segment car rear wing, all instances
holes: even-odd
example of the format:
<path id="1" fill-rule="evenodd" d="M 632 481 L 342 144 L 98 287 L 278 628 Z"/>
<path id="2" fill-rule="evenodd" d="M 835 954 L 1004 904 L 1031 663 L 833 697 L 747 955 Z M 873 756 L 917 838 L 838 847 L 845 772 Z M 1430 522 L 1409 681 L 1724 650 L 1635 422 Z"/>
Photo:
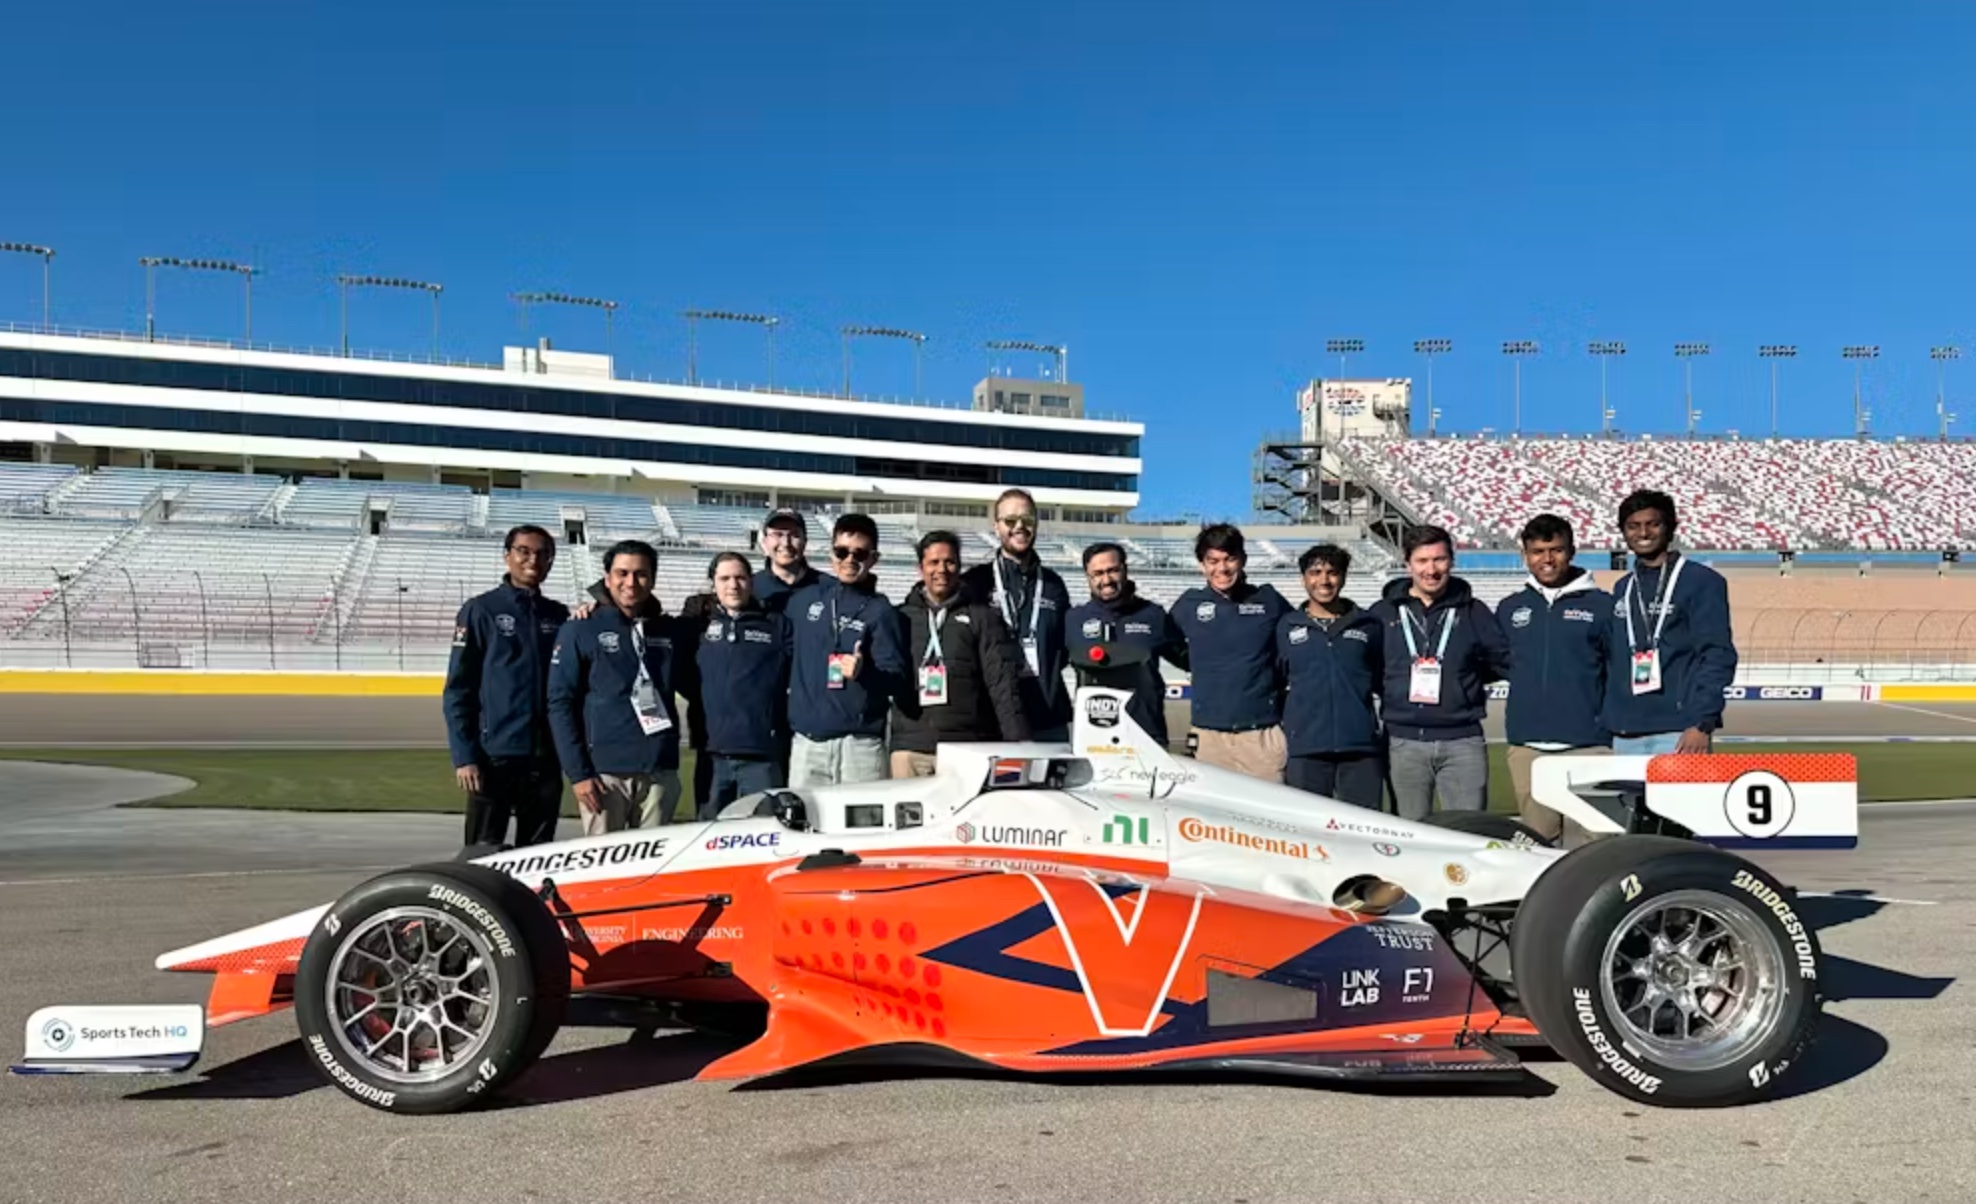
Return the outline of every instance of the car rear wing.
<path id="1" fill-rule="evenodd" d="M 1857 768 L 1853 755 L 1836 753 L 1707 753 L 1613 756 L 1564 754 L 1540 757 L 1532 764 L 1532 799 L 1598 836 L 1629 832 L 1656 832 L 1690 837 L 1724 848 L 1807 849 L 1855 848 L 1858 842 Z"/>

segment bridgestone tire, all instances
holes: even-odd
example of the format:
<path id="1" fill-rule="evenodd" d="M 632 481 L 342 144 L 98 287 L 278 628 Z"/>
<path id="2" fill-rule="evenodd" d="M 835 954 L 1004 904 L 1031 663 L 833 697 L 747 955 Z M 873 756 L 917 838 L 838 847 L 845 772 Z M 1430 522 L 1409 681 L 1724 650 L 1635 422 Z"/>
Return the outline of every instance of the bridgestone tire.
<path id="1" fill-rule="evenodd" d="M 1431 814 L 1421 822 L 1432 826 L 1514 844 L 1520 844 L 1546 848 L 1555 847 L 1555 843 L 1516 818 L 1480 811 L 1445 811 Z"/>
<path id="2" fill-rule="evenodd" d="M 327 1082 L 350 1097 L 377 1109 L 409 1114 L 436 1114 L 460 1110 L 493 1095 L 538 1058 L 563 1023 L 570 992 L 570 965 L 564 933 L 541 901 L 521 882 L 483 865 L 436 863 L 392 871 L 357 886 L 331 905 L 305 943 L 294 984 L 294 1006 L 305 1056 Z M 478 934 L 493 951 L 490 979 L 498 1005 L 481 1048 L 454 1071 L 427 1081 L 403 1082 L 377 1072 L 341 1043 L 327 996 L 332 963 L 345 938 L 383 912 L 407 906 L 437 911 L 462 928 Z"/>
<path id="3" fill-rule="evenodd" d="M 1803 1060 L 1822 1016 L 1822 955 L 1815 931 L 1796 914 L 1794 895 L 1768 873 L 1730 853 L 1689 840 L 1643 835 L 1609 837 L 1573 851 L 1546 871 L 1526 894 L 1510 936 L 1516 987 L 1527 1016 L 1556 1051 L 1604 1086 L 1636 1102 L 1666 1107 L 1715 1107 L 1742 1104 L 1775 1094 L 1787 1071 Z M 1781 1000 L 1770 1019 L 1735 1060 L 1700 1070 L 1668 1064 L 1627 1037 L 1628 1028 L 1608 1007 L 1603 986 L 1607 945 L 1629 913 L 1677 892 L 1702 892 L 1710 905 L 1752 918 L 1757 939 L 1770 942 Z"/>

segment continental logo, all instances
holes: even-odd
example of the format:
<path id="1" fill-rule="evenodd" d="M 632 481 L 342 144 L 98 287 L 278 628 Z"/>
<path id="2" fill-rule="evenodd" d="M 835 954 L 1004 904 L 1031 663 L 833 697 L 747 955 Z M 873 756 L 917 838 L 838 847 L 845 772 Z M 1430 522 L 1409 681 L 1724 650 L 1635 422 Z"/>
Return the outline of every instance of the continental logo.
<path id="1" fill-rule="evenodd" d="M 396 1092 L 380 1089 L 357 1078 L 336 1060 L 321 1035 L 311 1035 L 310 1043 L 315 1055 L 333 1079 L 347 1090 L 358 1097 L 382 1107 L 389 1108 L 395 1105 Z"/>
<path id="2" fill-rule="evenodd" d="M 1321 846 L 1308 841 L 1256 835 L 1230 826 L 1209 824 L 1195 817 L 1186 817 L 1179 823 L 1178 832 L 1182 839 L 1192 843 L 1211 842 L 1303 860 L 1329 861 L 1329 853 Z"/>
<path id="3" fill-rule="evenodd" d="M 1802 979 L 1814 980 L 1818 977 L 1816 961 L 1809 936 L 1803 924 L 1785 899 L 1748 871 L 1738 871 L 1732 885 L 1751 894 L 1768 908 L 1784 927 L 1792 941 Z"/>
<path id="4" fill-rule="evenodd" d="M 473 919 L 495 943 L 504 959 L 516 956 L 514 946 L 505 928 L 488 909 L 472 898 L 450 887 L 443 885 L 435 885 L 430 888 L 428 899 L 442 902 Z"/>
<path id="5" fill-rule="evenodd" d="M 1592 1004 L 1589 989 L 1574 987 L 1574 1006 L 1582 1029 L 1595 1052 L 1614 1072 L 1646 1094 L 1653 1095 L 1661 1084 L 1661 1078 L 1649 1074 L 1629 1061 L 1611 1042 L 1599 1024 Z"/>

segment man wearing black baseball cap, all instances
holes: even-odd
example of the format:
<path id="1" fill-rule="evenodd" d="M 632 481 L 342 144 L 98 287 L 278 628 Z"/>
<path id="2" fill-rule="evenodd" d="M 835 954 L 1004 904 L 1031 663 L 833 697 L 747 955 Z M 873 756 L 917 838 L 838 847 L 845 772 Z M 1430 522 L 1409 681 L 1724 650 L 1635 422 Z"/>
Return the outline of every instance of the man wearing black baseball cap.
<path id="1" fill-rule="evenodd" d="M 780 612 L 790 593 L 816 583 L 819 573 L 806 559 L 808 529 L 806 517 L 795 508 L 781 507 L 772 511 L 763 522 L 759 543 L 766 563 L 752 578 L 753 598 L 771 612 Z"/>

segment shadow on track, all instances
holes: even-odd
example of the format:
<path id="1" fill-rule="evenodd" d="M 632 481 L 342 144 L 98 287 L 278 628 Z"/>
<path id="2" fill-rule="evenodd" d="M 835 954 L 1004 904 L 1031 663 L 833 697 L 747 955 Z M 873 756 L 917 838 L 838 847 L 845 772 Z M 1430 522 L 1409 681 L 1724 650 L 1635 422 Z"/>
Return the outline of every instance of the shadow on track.
<path id="1" fill-rule="evenodd" d="M 735 1084 L 735 1093 L 786 1091 L 930 1079 L 1031 1084 L 1061 1087 L 1112 1088 L 1127 1086 L 1266 1086 L 1328 1093 L 1415 1097 L 1487 1097 L 1544 1098 L 1556 1093 L 1556 1086 L 1527 1071 L 1516 1077 L 1462 1080 L 1452 1075 L 1427 1082 L 1396 1076 L 1388 1080 L 1320 1079 L 1296 1074 L 1253 1071 L 1142 1070 L 1110 1072 L 1028 1073 L 985 1066 L 970 1059 L 944 1060 L 931 1056 L 924 1062 L 863 1060 L 855 1055 Z"/>

